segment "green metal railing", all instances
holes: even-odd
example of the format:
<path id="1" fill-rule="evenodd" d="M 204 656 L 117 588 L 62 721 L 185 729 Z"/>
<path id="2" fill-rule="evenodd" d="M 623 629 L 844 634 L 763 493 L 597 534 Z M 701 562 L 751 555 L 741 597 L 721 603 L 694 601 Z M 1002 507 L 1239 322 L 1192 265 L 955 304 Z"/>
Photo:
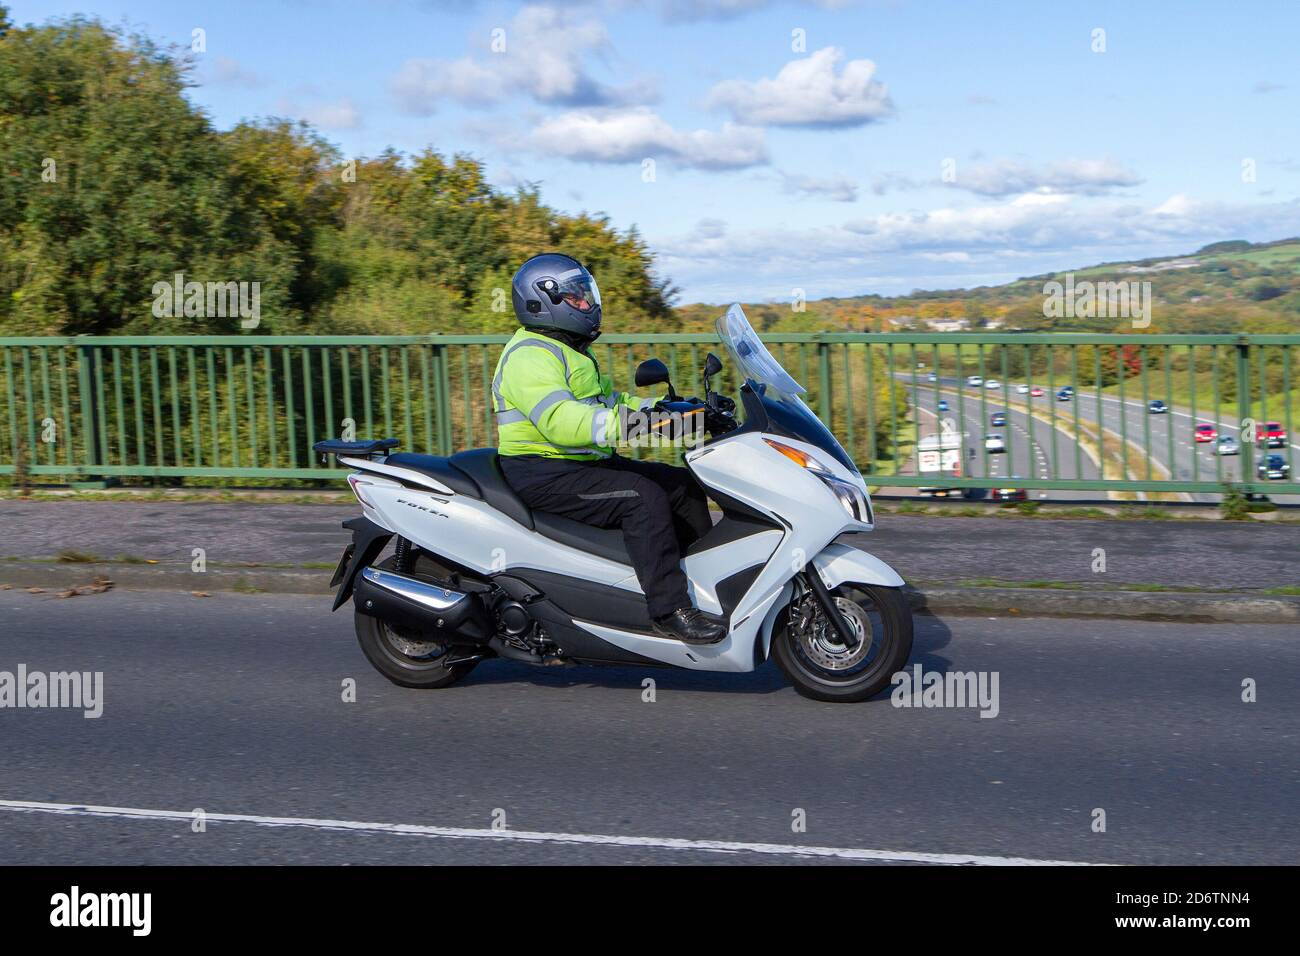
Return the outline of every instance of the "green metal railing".
<path id="1" fill-rule="evenodd" d="M 1266 480 L 1257 469 L 1262 454 L 1279 454 L 1292 465 L 1300 390 L 1300 336 L 1262 335 L 909 334 L 829 333 L 764 335 L 769 348 L 808 390 L 806 400 L 839 437 L 874 485 L 971 488 L 1013 484 L 1028 489 L 1218 494 L 1228 484 L 1246 492 L 1300 494 L 1293 470 L 1285 480 Z M 440 454 L 496 442 L 489 399 L 490 379 L 505 336 L 0 337 L 0 473 L 75 478 L 232 479 L 248 482 L 339 477 L 337 465 L 323 466 L 310 447 L 318 438 L 340 435 L 349 421 L 359 436 L 396 436 L 409 448 Z M 704 354 L 719 347 L 711 334 L 605 335 L 593 350 L 603 370 L 629 385 L 637 362 L 655 354 L 666 362 L 681 393 L 697 393 Z M 947 417 L 976 451 L 960 477 L 937 480 L 917 472 L 915 446 Z M 1237 457 L 1196 454 L 1192 423 L 1212 423 L 1220 433 L 1235 435 L 1251 423 L 1280 422 L 1288 436 L 1280 449 L 1243 441 Z M 1016 414 L 1032 460 L 1019 462 L 1012 447 L 1003 477 L 994 479 L 982 435 L 998 410 Z M 1158 398 L 1171 406 L 1167 416 L 1149 416 L 1146 403 Z M 1000 381 L 996 389 L 966 385 L 971 374 Z M 720 388 L 733 393 L 738 384 L 727 369 Z M 1021 384 L 1042 387 L 1042 398 L 1018 391 Z M 1068 402 L 1054 398 L 1064 385 L 1075 390 Z"/>

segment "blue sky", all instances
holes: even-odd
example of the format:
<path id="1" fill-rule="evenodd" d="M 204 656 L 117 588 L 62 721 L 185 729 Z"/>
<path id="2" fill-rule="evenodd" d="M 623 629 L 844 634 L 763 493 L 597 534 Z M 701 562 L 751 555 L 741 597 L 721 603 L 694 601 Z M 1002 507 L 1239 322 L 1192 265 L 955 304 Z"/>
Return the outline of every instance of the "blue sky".
<path id="1" fill-rule="evenodd" d="M 797 288 L 809 298 L 981 285 L 1098 261 L 1183 252 L 1220 239 L 1268 240 L 1300 234 L 1300 78 L 1292 46 L 1300 30 L 1300 5 L 1289 3 L 993 3 L 848 0 L 803 3 L 756 0 L 612 0 L 523 4 L 422 0 L 225 2 L 62 0 L 9 0 L 12 18 L 24 24 L 82 12 L 189 48 L 194 27 L 207 31 L 192 96 L 222 129 L 245 117 L 305 117 L 348 155 L 373 155 L 388 145 L 409 154 L 426 146 L 478 155 L 499 186 L 536 181 L 547 203 L 566 211 L 603 212 L 621 229 L 636 224 L 685 301 L 788 299 Z"/>

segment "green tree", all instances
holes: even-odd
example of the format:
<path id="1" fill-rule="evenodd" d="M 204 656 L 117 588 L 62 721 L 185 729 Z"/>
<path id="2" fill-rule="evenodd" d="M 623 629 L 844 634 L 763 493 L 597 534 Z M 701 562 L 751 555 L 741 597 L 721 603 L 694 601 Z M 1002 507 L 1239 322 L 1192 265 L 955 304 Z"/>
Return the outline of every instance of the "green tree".
<path id="1" fill-rule="evenodd" d="M 7 31 L 0 67 L 0 162 L 9 174 L 0 182 L 0 247 L 7 265 L 0 279 L 0 328 L 63 333 L 164 330 L 151 312 L 154 285 L 180 271 L 198 281 L 261 281 L 263 309 L 281 315 L 285 302 L 279 283 L 292 273 L 293 250 L 267 233 L 245 208 L 231 178 L 227 153 L 204 116 L 185 99 L 187 65 L 142 37 L 124 38 L 92 21 L 76 18 L 48 26 Z M 165 320 L 166 331 L 225 331 L 236 327 L 237 317 L 212 320 Z"/>

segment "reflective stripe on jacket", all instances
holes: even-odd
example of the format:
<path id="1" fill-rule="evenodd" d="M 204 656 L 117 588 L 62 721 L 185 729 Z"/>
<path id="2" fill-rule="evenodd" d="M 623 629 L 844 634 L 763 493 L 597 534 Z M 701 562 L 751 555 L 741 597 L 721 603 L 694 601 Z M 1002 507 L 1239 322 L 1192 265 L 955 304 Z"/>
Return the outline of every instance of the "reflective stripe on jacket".
<path id="1" fill-rule="evenodd" d="M 499 434 L 498 452 L 503 455 L 540 455 L 545 457 L 590 460 L 609 455 L 619 433 L 618 405 L 639 408 L 639 400 L 615 391 L 608 376 L 600 374 L 595 359 L 556 340 L 521 328 L 508 342 L 498 362 L 492 384 L 492 399 Z"/>

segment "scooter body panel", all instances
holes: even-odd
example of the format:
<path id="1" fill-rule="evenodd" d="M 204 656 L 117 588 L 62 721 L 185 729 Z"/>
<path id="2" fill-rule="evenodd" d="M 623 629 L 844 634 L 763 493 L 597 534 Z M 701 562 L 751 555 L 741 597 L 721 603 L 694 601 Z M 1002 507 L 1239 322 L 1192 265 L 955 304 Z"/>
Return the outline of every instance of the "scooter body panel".
<path id="1" fill-rule="evenodd" d="M 861 549 L 835 542 L 828 545 L 814 558 L 813 563 L 829 591 L 845 583 L 854 583 L 876 585 L 886 587 L 902 587 L 905 583 L 902 577 L 884 561 Z"/>

